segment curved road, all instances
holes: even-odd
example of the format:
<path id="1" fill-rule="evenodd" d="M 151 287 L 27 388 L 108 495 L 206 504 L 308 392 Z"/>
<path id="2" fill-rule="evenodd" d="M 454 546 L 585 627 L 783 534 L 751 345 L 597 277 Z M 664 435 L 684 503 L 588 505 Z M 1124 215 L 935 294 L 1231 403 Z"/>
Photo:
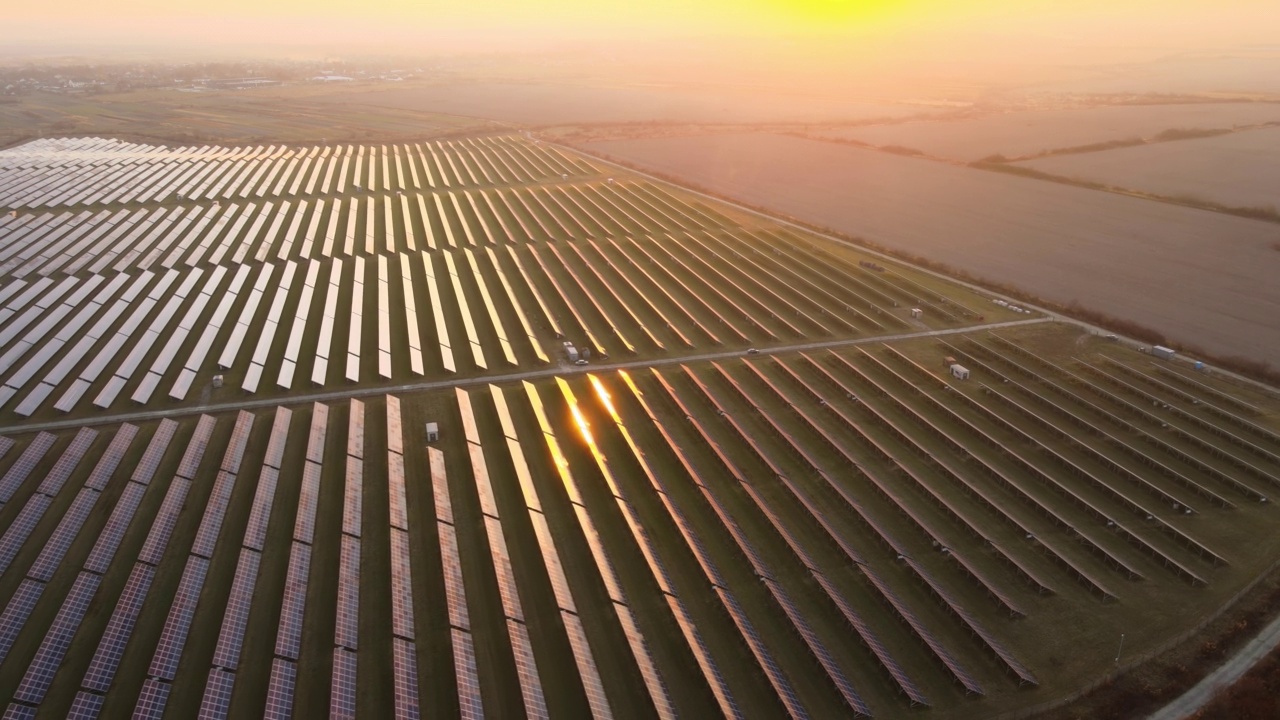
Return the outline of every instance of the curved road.
<path id="1" fill-rule="evenodd" d="M 1221 690 L 1235 683 L 1259 661 L 1280 645 L 1280 617 L 1277 617 L 1225 663 L 1216 669 L 1185 693 L 1149 717 L 1148 720 L 1183 720 L 1190 717 L 1203 708 Z"/>

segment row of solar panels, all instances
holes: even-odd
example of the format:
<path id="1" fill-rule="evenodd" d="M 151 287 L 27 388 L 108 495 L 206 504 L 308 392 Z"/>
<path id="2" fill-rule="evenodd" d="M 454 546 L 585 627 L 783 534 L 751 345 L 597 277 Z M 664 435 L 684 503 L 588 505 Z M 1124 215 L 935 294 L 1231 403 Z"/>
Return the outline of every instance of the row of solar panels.
<path id="1" fill-rule="evenodd" d="M 207 274 L 199 268 L 183 273 L 173 269 L 163 274 L 119 275 L 104 283 L 102 276 L 39 281 L 9 301 L 1 313 L 11 316 L 1 327 L 0 374 L 17 366 L 0 387 L 0 405 L 9 402 L 45 373 L 14 409 L 22 416 L 33 414 L 70 377 L 71 383 L 56 400 L 54 407 L 68 413 L 96 386 L 95 405 L 108 408 L 129 386 L 134 402 L 147 403 L 165 378 L 176 376 L 166 394 L 178 400 L 185 397 L 199 374 L 210 370 L 207 360 L 215 350 L 219 368 L 241 367 L 241 350 L 251 331 L 257 334 L 242 387 L 255 392 L 266 369 L 280 362 L 276 384 L 288 389 L 300 364 L 306 366 L 310 337 L 315 344 L 310 378 L 324 385 L 345 284 L 352 287 L 346 376 L 358 381 L 363 338 L 364 258 L 356 258 L 352 275 L 344 278 L 344 264 L 334 259 L 327 284 L 320 282 L 318 261 L 309 262 L 301 288 L 293 281 L 298 269 L 296 262 L 260 266 L 248 293 L 242 293 L 253 269 L 241 265 L 234 274 L 219 266 Z M 455 370 L 448 332 L 449 318 L 429 254 L 423 254 L 426 283 L 416 281 L 409 256 L 400 256 L 401 282 L 392 284 L 385 258 L 378 263 L 378 376 L 392 378 L 391 357 L 407 342 L 411 372 L 421 376 L 425 371 L 415 289 L 425 283 L 441 348 L 441 361 L 446 372 Z M 467 291 L 450 255 L 446 257 L 451 289 L 480 369 L 487 367 L 476 320 L 465 305 Z M 517 360 L 482 273 L 473 278 L 506 361 L 513 366 Z M 493 254 L 486 255 L 530 341 L 536 342 L 524 311 Z M 317 323 L 311 319 L 317 291 L 323 296 L 323 313 Z M 391 302 L 391 286 L 407 292 L 411 302 Z M 476 271 L 484 272 L 477 257 L 466 251 L 467 263 Z M 392 327 L 406 327 L 405 339 L 393 338 Z M 290 327 L 285 342 L 276 338 L 285 323 Z M 531 345 L 537 358 L 547 358 L 539 345 Z M 289 306 L 295 309 L 291 321 L 283 315 Z M 237 317 L 229 315 L 239 305 Z"/>
<path id="2" fill-rule="evenodd" d="M 447 141 L 412 145 L 366 147 L 318 147 L 305 151 L 265 151 L 258 156 L 223 159 L 215 157 L 162 159 L 149 163 L 127 162 L 80 165 L 58 163 L 56 153 L 49 164 L 28 163 L 27 167 L 6 167 L 0 150 L 0 207 L 22 208 L 157 202 L 178 198 L 191 200 L 308 195 L 346 192 L 348 183 L 355 189 L 396 190 L 533 182 L 558 177 L 596 172 L 586 160 L 568 158 L 553 147 L 510 136 Z"/>

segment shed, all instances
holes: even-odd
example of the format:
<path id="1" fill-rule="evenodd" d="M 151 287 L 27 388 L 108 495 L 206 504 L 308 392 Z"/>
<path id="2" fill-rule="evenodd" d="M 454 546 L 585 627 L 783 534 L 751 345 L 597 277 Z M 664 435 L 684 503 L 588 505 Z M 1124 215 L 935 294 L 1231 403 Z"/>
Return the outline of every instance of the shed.
<path id="1" fill-rule="evenodd" d="M 215 375 L 212 379 L 212 385 L 214 389 L 223 387 L 224 381 L 224 375 Z"/>
<path id="2" fill-rule="evenodd" d="M 909 311 L 912 318 L 921 318 L 922 314 L 922 310 L 919 308 L 913 308 Z"/>
<path id="3" fill-rule="evenodd" d="M 577 362 L 580 357 L 579 349 L 571 345 L 566 348 L 567 355 L 570 362 Z"/>
<path id="4" fill-rule="evenodd" d="M 956 358 L 952 356 L 946 356 L 944 359 L 944 366 L 949 368 L 952 366 L 957 364 Z"/>
<path id="5" fill-rule="evenodd" d="M 427 422 L 425 425 L 426 439 L 428 443 L 438 442 L 439 437 L 438 422 Z"/>
<path id="6" fill-rule="evenodd" d="M 958 364 L 951 364 L 949 369 L 952 376 L 960 380 L 968 380 L 971 372 L 966 368 Z"/>
<path id="7" fill-rule="evenodd" d="M 1172 349 L 1161 346 L 1153 346 L 1151 352 L 1155 357 L 1167 360 L 1172 359 L 1176 352 Z"/>

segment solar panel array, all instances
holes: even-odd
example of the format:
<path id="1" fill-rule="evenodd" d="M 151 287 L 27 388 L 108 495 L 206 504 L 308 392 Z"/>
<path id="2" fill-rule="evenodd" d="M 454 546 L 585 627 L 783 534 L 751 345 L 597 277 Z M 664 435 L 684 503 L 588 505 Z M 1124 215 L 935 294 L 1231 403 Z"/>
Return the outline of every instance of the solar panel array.
<path id="1" fill-rule="evenodd" d="M 395 716 L 401 720 L 407 720 L 420 717 L 411 555 L 404 464 L 404 443 L 400 399 L 388 394 L 385 398 L 387 427 L 388 487 L 390 522 L 390 559 L 393 650 L 392 658 L 395 704 Z"/>

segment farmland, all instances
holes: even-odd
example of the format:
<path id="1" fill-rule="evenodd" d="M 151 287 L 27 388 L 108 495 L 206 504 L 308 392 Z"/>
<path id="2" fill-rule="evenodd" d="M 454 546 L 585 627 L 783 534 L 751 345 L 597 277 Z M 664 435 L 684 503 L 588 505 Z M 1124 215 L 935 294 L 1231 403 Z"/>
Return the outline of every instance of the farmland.
<path id="1" fill-rule="evenodd" d="M 780 123 L 897 118 L 936 113 L 936 109 L 915 105 L 852 100 L 809 92 L 776 91 L 763 95 L 753 88 L 686 86 L 675 83 L 631 84 L 603 79 L 588 83 L 526 82 L 522 83 L 474 82 L 451 84 L 424 84 L 413 87 L 336 93 L 319 98 L 319 102 L 361 106 L 380 107 L 494 119 L 514 124 L 536 126 L 569 124 L 674 122 L 687 123 Z"/>
<path id="2" fill-rule="evenodd" d="M 1265 128 L 1200 139 L 1030 160 L 1018 165 L 1054 175 L 1162 196 L 1196 198 L 1231 207 L 1277 207 L 1280 203 L 1280 172 L 1276 161 L 1280 154 L 1280 128 Z"/>
<path id="3" fill-rule="evenodd" d="M 877 146 L 896 146 L 914 149 L 933 156 L 969 162 L 997 155 L 1013 158 L 1039 155 L 1053 151 L 1118 141 L 1150 140 L 1166 130 L 1229 130 L 1237 127 L 1280 121 L 1280 103 L 1192 103 L 1168 105 L 1118 105 L 1057 110 L 1015 111 L 962 119 L 928 120 L 848 128 L 810 129 L 805 133 L 819 139 L 853 140 Z"/>
<path id="4" fill-rule="evenodd" d="M 1278 234 L 1273 224 L 1100 192 L 791 137 L 740 134 L 595 143 L 586 148 L 729 197 L 879 244 L 890 249 L 938 261 L 976 277 L 1009 285 L 1055 303 L 1073 303 L 1132 321 L 1219 356 L 1235 355 L 1277 364 L 1280 333 L 1272 319 L 1280 309 L 1280 289 L 1271 279 L 1280 257 L 1272 248 Z"/>
<path id="5" fill-rule="evenodd" d="M 1216 613 L 1259 575 L 1280 543 L 1270 499 L 1280 484 L 1280 399 L 1259 387 L 1170 363 L 906 264 L 852 248 L 519 134 L 366 145 L 164 146 L 94 137 L 39 140 L 0 152 L 0 321 L 0 706 L 15 717 L 797 717 L 998 717 L 1067 697 L 1103 676 L 1123 633 L 1126 658 L 1139 663 Z"/>

